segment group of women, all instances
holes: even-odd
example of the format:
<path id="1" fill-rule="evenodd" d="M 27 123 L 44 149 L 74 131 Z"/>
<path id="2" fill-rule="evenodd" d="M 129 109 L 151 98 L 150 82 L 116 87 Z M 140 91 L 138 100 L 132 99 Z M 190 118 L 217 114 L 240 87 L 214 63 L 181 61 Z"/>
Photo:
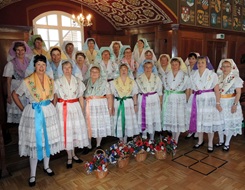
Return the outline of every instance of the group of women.
<path id="1" fill-rule="evenodd" d="M 33 46 L 33 52 L 25 42 L 14 42 L 9 52 L 9 61 L 5 68 L 3 76 L 7 78 L 8 96 L 7 100 L 8 106 L 8 122 L 19 122 L 19 156 L 30 156 L 30 171 L 29 186 L 34 186 L 36 181 L 36 169 L 38 160 L 43 160 L 45 173 L 50 176 L 55 174 L 49 167 L 49 156 L 66 149 L 68 157 L 66 167 L 71 169 L 73 161 L 81 164 L 82 160 L 75 154 L 74 147 L 84 148 L 86 154 L 92 149 L 91 138 L 96 138 L 96 147 L 100 150 L 102 137 L 111 136 L 119 137 L 121 141 L 127 142 L 127 137 L 142 134 L 143 139 L 148 137 L 153 140 L 156 131 L 171 131 L 173 137 L 177 143 L 181 132 L 189 131 L 198 135 L 198 143 L 192 148 L 198 148 L 204 144 L 203 133 L 208 133 L 208 152 L 213 152 L 213 142 L 214 132 L 219 131 L 219 141 L 215 146 L 223 146 L 223 150 L 228 151 L 231 137 L 241 133 L 241 127 L 243 118 L 239 100 L 243 84 L 236 65 L 232 59 L 225 59 L 221 61 L 216 75 L 208 58 L 199 56 L 195 53 L 190 53 L 185 64 L 180 57 L 171 58 L 166 54 L 161 54 L 158 62 L 146 39 L 139 39 L 133 51 L 130 46 L 124 46 L 118 41 L 113 41 L 110 47 L 103 47 L 99 49 L 94 39 L 87 39 L 83 48 L 83 52 L 74 50 L 73 42 L 64 42 L 62 47 L 51 47 L 49 53 L 43 48 L 44 43 L 40 35 L 33 36 L 29 44 Z"/>

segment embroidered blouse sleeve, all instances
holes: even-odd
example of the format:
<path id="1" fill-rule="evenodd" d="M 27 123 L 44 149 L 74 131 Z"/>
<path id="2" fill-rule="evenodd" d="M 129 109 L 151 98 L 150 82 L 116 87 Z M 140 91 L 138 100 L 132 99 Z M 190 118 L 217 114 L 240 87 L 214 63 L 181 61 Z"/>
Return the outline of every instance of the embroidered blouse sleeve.
<path id="1" fill-rule="evenodd" d="M 137 94 L 138 94 L 138 86 L 134 80 L 133 83 L 132 96 L 133 96 Z"/>
<path id="2" fill-rule="evenodd" d="M 5 66 L 4 68 L 3 77 L 12 77 L 12 76 L 14 73 L 13 63 L 12 62 L 8 62 Z"/>
<path id="3" fill-rule="evenodd" d="M 105 89 L 105 92 L 106 90 L 105 94 L 112 94 L 110 87 L 110 85 L 107 81 Z"/>
<path id="4" fill-rule="evenodd" d="M 160 78 L 158 76 L 157 79 L 157 85 L 156 83 L 157 87 L 156 90 L 159 96 L 163 95 L 162 94 L 162 82 Z"/>
<path id="5" fill-rule="evenodd" d="M 109 84 L 111 93 L 114 95 L 116 94 L 116 90 L 114 85 L 114 81 L 110 81 Z"/>
<path id="6" fill-rule="evenodd" d="M 59 85 L 57 80 L 55 80 L 54 83 L 54 94 L 58 94 L 58 90 L 59 88 L 58 87 Z"/>
<path id="7" fill-rule="evenodd" d="M 185 79 L 185 89 L 191 89 L 191 85 L 190 76 L 189 78 L 186 74 Z"/>
<path id="8" fill-rule="evenodd" d="M 216 73 L 212 73 L 213 82 L 212 86 L 213 85 L 212 89 L 213 88 L 218 84 L 218 77 Z"/>
<path id="9" fill-rule="evenodd" d="M 77 78 L 79 87 L 78 97 L 82 97 L 84 94 L 85 89 L 86 91 L 86 88 L 84 84 L 81 80 L 78 79 L 80 78 Z"/>
<path id="10" fill-rule="evenodd" d="M 28 90 L 26 86 L 24 81 L 22 81 L 20 85 L 16 90 L 16 94 L 19 94 L 17 95 L 22 96 L 24 93 L 25 95 L 27 90 Z"/>
<path id="11" fill-rule="evenodd" d="M 236 77 L 236 80 L 234 84 L 235 88 L 243 88 L 243 84 L 244 82 L 240 77 Z"/>

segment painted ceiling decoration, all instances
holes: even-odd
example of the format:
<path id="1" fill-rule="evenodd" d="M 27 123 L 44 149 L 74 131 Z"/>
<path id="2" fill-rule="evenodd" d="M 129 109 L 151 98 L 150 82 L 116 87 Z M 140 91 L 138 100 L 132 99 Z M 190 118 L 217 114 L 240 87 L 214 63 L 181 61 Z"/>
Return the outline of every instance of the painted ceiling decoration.
<path id="1" fill-rule="evenodd" d="M 11 4 L 22 0 L 0 0 L 0 9 L 1 9 Z"/>
<path id="2" fill-rule="evenodd" d="M 93 10 L 105 18 L 109 22 L 118 30 L 128 27 L 135 27 L 143 25 L 158 23 L 165 23 L 165 24 L 173 22 L 169 16 L 164 12 L 164 10 L 151 0 L 69 0 L 78 3 L 89 8 Z M 0 0 L 0 9 L 1 9 L 13 3 L 17 2 L 22 0 Z"/>
<path id="3" fill-rule="evenodd" d="M 160 23 L 171 23 L 172 21 L 168 15 L 157 5 L 151 0 L 72 0 L 86 6 L 97 12 L 105 18 L 117 29 L 133 26 L 138 26 L 147 24 Z"/>

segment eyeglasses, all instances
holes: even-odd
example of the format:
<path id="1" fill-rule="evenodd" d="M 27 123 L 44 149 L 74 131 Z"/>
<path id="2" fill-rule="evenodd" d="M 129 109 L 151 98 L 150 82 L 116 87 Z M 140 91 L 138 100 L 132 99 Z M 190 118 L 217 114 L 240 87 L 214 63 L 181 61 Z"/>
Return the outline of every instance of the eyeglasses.
<path id="1" fill-rule="evenodd" d="M 222 66 L 222 68 L 228 68 L 232 66 L 230 66 Z"/>

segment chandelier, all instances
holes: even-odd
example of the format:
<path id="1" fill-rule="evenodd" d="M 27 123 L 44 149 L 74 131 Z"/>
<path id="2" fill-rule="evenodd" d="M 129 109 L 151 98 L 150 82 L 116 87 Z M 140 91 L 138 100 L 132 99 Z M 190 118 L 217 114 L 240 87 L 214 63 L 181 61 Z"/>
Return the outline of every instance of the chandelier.
<path id="1" fill-rule="evenodd" d="M 82 9 L 81 13 L 77 16 L 73 15 L 75 14 L 72 15 L 73 23 L 75 26 L 77 22 L 80 26 L 88 27 L 86 26 L 91 26 L 93 24 L 91 20 L 92 17 L 91 14 L 89 14 L 85 17 L 83 14 L 83 9 L 81 6 L 81 11 Z"/>

